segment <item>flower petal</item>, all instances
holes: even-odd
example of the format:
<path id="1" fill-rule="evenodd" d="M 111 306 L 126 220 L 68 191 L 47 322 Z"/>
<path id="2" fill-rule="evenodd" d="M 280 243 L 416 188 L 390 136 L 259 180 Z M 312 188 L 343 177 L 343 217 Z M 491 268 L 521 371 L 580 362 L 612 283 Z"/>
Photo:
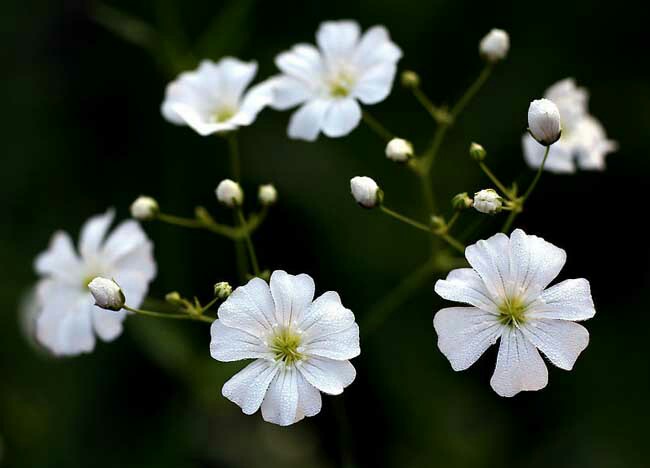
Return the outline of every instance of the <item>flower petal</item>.
<path id="1" fill-rule="evenodd" d="M 297 412 L 299 399 L 298 384 L 298 378 L 302 378 L 294 367 L 281 368 L 276 374 L 268 389 L 261 406 L 262 415 L 264 420 L 282 426 L 288 426 L 298 421 Z"/>
<path id="2" fill-rule="evenodd" d="M 34 264 L 36 272 L 41 275 L 49 275 L 54 276 L 61 280 L 72 283 L 77 282 L 81 265 L 70 236 L 66 233 L 62 231 L 58 231 L 53 235 L 47 250 L 38 255 Z"/>
<path id="3" fill-rule="evenodd" d="M 323 358 L 314 357 L 300 363 L 298 369 L 308 382 L 319 390 L 325 393 L 335 395 L 342 393 L 344 388 L 351 384 L 356 376 L 356 372 L 352 364 L 348 361 L 340 361 Z"/>
<path id="4" fill-rule="evenodd" d="M 359 337 L 359 327 L 355 322 L 352 326 L 342 331 L 329 334 L 314 334 L 313 337 L 306 338 L 303 344 L 306 355 L 324 357 L 336 360 L 347 360 L 355 357 L 360 354 Z"/>
<path id="5" fill-rule="evenodd" d="M 498 308 L 491 297 L 484 284 L 483 281 L 476 271 L 470 268 L 454 269 L 450 272 L 445 280 L 438 280 L 435 285 L 435 292 L 443 298 L 449 300 L 469 304 L 491 313 L 498 314 Z"/>
<path id="6" fill-rule="evenodd" d="M 575 166 L 573 158 L 571 146 L 565 141 L 565 136 L 551 146 L 546 162 L 544 166 L 544 170 L 554 173 L 561 174 L 575 173 Z M 536 169 L 540 167 L 543 160 L 546 148 L 535 140 L 531 135 L 525 134 L 522 138 L 522 143 L 524 158 L 529 167 Z"/>
<path id="7" fill-rule="evenodd" d="M 300 139 L 308 141 L 315 141 L 322 127 L 325 115 L 331 104 L 331 100 L 319 99 L 314 99 L 304 104 L 291 116 L 288 129 L 288 137 L 295 139 Z"/>
<path id="8" fill-rule="evenodd" d="M 270 289 L 275 306 L 275 314 L 277 323 L 287 326 L 295 322 L 300 323 L 304 314 L 311 304 L 314 296 L 315 287 L 313 279 L 308 274 L 291 275 L 281 270 L 277 270 L 272 273 L 270 280 Z"/>
<path id="9" fill-rule="evenodd" d="M 297 44 L 289 51 L 281 53 L 275 58 L 275 64 L 285 74 L 301 82 L 307 86 L 312 86 L 321 81 L 324 71 L 323 62 L 320 52 L 312 44 Z"/>
<path id="10" fill-rule="evenodd" d="M 496 315 L 474 307 L 454 307 L 443 309 L 437 312 L 433 322 L 438 338 L 438 346 L 440 350 L 448 359 L 452 367 L 456 371 L 468 369 L 491 345 L 494 345 L 503 332 L 503 328 Z"/>
<path id="11" fill-rule="evenodd" d="M 323 133 L 329 137 L 335 138 L 344 136 L 348 134 L 359 125 L 362 116 L 361 109 L 356 100 L 350 97 L 350 98 L 334 100 L 329 107 L 325 114 L 322 127 Z"/>
<path id="12" fill-rule="evenodd" d="M 317 298 L 303 315 L 302 319 L 298 324 L 304 335 L 304 341 L 307 345 L 312 342 L 347 330 L 355 324 L 355 317 L 351 310 L 345 308 L 342 304 L 339 296 L 336 292 L 328 291 Z"/>
<path id="13" fill-rule="evenodd" d="M 268 358 L 272 357 L 263 342 L 258 337 L 241 330 L 225 326 L 220 319 L 216 319 L 211 326 L 211 335 L 210 352 L 212 357 L 218 361 L 227 362 L 247 359 Z"/>
<path id="14" fill-rule="evenodd" d="M 97 255 L 105 237 L 107 231 L 114 218 L 114 210 L 110 209 L 106 213 L 92 217 L 83 225 L 80 236 L 79 249 L 81 256 L 85 259 L 91 258 Z"/>
<path id="15" fill-rule="evenodd" d="M 228 121 L 222 122 L 213 122 L 208 120 L 206 115 L 187 105 L 182 103 L 174 103 L 169 106 L 170 110 L 176 113 L 181 119 L 201 136 L 207 136 L 216 133 L 221 133 L 237 129 L 237 125 Z"/>
<path id="16" fill-rule="evenodd" d="M 312 385 L 304 378 L 300 372 L 298 372 L 297 383 L 298 381 L 298 393 L 299 397 L 296 417 L 298 421 L 305 416 L 308 417 L 314 416 L 320 412 L 322 407 L 322 400 L 320 392 L 317 388 Z"/>
<path id="17" fill-rule="evenodd" d="M 276 322 L 275 313 L 275 306 L 268 284 L 260 278 L 253 278 L 247 284 L 236 289 L 232 294 L 218 309 L 218 318 L 226 326 L 238 329 L 259 337 L 267 333 Z"/>
<path id="18" fill-rule="evenodd" d="M 227 96 L 236 103 L 240 98 L 257 73 L 257 62 L 253 61 L 249 62 L 245 62 L 233 57 L 224 57 L 217 64 L 219 75 L 219 91 L 222 96 Z"/>
<path id="19" fill-rule="evenodd" d="M 507 292 L 512 285 L 510 278 L 510 263 L 509 256 L 510 242 L 507 235 L 499 233 L 485 240 L 480 240 L 476 243 L 467 247 L 465 251 L 465 255 L 468 261 L 481 278 L 486 288 L 492 297 L 502 299 L 506 296 Z"/>
<path id="20" fill-rule="evenodd" d="M 547 356 L 549 360 L 559 368 L 567 370 L 571 370 L 580 353 L 586 348 L 589 342 L 589 332 L 581 325 L 573 322 L 562 320 L 552 320 L 542 319 L 528 322 L 522 325 L 521 329 L 525 337 L 534 345 Z"/>
<path id="21" fill-rule="evenodd" d="M 555 285 L 543 291 L 541 295 L 541 300 L 533 303 L 527 312 L 527 317 L 534 319 L 558 319 L 576 321 L 591 319 L 595 314 L 595 310 L 589 283 L 586 279 L 569 279 Z"/>
<path id="22" fill-rule="evenodd" d="M 111 311 L 102 309 L 94 305 L 91 310 L 94 331 L 103 341 L 108 342 L 112 341 L 122 334 L 123 327 L 123 322 L 127 315 L 125 311 Z M 140 304 L 132 306 L 137 308 Z"/>
<path id="23" fill-rule="evenodd" d="M 254 413 L 259 409 L 261 405 L 270 383 L 273 379 L 278 371 L 279 367 L 272 362 L 264 359 L 257 359 L 236 374 L 223 385 L 222 392 L 223 396 L 240 406 L 243 412 L 249 415 Z"/>
<path id="24" fill-rule="evenodd" d="M 548 383 L 548 373 L 545 363 L 531 342 L 526 339 L 519 329 L 512 327 L 507 327 L 501 338 L 496 367 L 490 383 L 495 392 L 501 396 L 511 397 L 522 391 L 543 389 Z"/>
<path id="25" fill-rule="evenodd" d="M 386 28 L 382 26 L 375 26 L 368 29 L 363 35 L 356 49 L 354 61 L 360 68 L 367 69 L 379 64 L 390 64 L 395 65 L 398 60 L 402 57 L 402 50 L 392 42 L 389 34 Z"/>
<path id="26" fill-rule="evenodd" d="M 340 58 L 349 58 L 354 51 L 359 40 L 360 32 L 360 28 L 357 22 L 350 20 L 341 20 L 339 21 L 331 21 L 323 22 L 319 27 L 316 34 L 317 43 L 320 49 L 328 60 L 336 60 Z"/>
<path id="27" fill-rule="evenodd" d="M 375 66 L 364 72 L 362 74 L 355 86 L 353 92 L 354 97 L 358 98 L 361 102 L 368 105 L 375 104 L 384 100 L 390 94 L 397 69 L 396 65 L 392 63 L 388 63 Z"/>
<path id="28" fill-rule="evenodd" d="M 267 81 L 256 85 L 246 92 L 238 111 L 228 122 L 241 126 L 246 126 L 252 124 L 261 110 L 272 103 L 274 98 L 273 91 L 273 82 Z"/>
<path id="29" fill-rule="evenodd" d="M 271 107 L 277 110 L 286 110 L 304 102 L 310 99 L 314 95 L 310 88 L 305 82 L 290 76 L 280 75 L 269 79 L 272 87 L 273 97 Z"/>

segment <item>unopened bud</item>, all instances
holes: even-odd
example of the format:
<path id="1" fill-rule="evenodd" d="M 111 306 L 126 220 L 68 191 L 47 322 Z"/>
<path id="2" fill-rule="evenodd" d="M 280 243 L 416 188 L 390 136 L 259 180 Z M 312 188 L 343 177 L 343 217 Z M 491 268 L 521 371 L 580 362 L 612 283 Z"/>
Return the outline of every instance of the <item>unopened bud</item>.
<path id="1" fill-rule="evenodd" d="M 214 295 L 219 299 L 223 300 L 228 298 L 232 293 L 232 286 L 227 282 L 219 282 L 214 285 Z"/>
<path id="2" fill-rule="evenodd" d="M 368 208 L 372 208 L 381 202 L 382 193 L 378 185 L 372 178 L 363 176 L 359 176 L 352 178 L 350 182 L 351 192 L 356 202 L 363 207 Z"/>
<path id="3" fill-rule="evenodd" d="M 472 159 L 476 161 L 483 161 L 486 157 L 486 151 L 483 147 L 483 146 L 477 143 L 473 142 L 472 142 L 469 149 L 469 153 Z"/>
<path id="4" fill-rule="evenodd" d="M 501 211 L 503 203 L 502 197 L 500 197 L 496 191 L 492 189 L 485 189 L 475 193 L 473 204 L 474 208 L 481 213 L 490 214 L 494 214 Z"/>
<path id="5" fill-rule="evenodd" d="M 172 304 L 178 304 L 182 303 L 182 298 L 178 292 L 174 291 L 170 292 L 165 295 L 165 301 Z"/>
<path id="6" fill-rule="evenodd" d="M 539 99 L 531 102 L 528 111 L 528 124 L 530 134 L 541 144 L 545 146 L 549 146 L 556 142 L 561 137 L 561 121 L 559 109 L 553 102 L 547 99 Z"/>
<path id="7" fill-rule="evenodd" d="M 413 148 L 412 144 L 408 141 L 400 138 L 392 138 L 388 143 L 385 150 L 386 157 L 391 160 L 398 162 L 405 162 L 413 156 Z"/>
<path id="8" fill-rule="evenodd" d="M 263 206 L 269 206 L 273 204 L 277 201 L 277 191 L 273 184 L 266 184 L 260 186 L 258 192 L 258 198 L 260 202 Z"/>
<path id="9" fill-rule="evenodd" d="M 119 285 L 113 280 L 100 277 L 95 277 L 88 285 L 88 287 L 95 300 L 95 305 L 103 309 L 118 311 L 124 307 L 126 299 Z"/>
<path id="10" fill-rule="evenodd" d="M 136 219 L 144 221 L 149 220 L 155 218 L 159 211 L 159 206 L 157 202 L 154 198 L 146 196 L 140 196 L 131 204 L 130 209 L 131 216 Z"/>
<path id="11" fill-rule="evenodd" d="M 446 223 L 443 217 L 435 215 L 432 215 L 430 221 L 431 227 L 435 230 L 441 229 L 445 227 Z"/>
<path id="12" fill-rule="evenodd" d="M 480 54 L 487 62 L 494 63 L 504 59 L 509 51 L 510 43 L 509 35 L 506 31 L 499 29 L 493 29 L 479 42 L 479 50 Z"/>
<path id="13" fill-rule="evenodd" d="M 240 185 L 232 180 L 226 179 L 219 183 L 215 192 L 219 202 L 229 207 L 234 207 L 242 205 L 244 195 Z"/>
<path id="14" fill-rule="evenodd" d="M 404 87 L 409 88 L 415 88 L 419 86 L 420 82 L 420 77 L 415 71 L 407 70 L 402 72 L 401 77 L 401 82 Z"/>
<path id="15" fill-rule="evenodd" d="M 452 198 L 452 205 L 454 209 L 459 211 L 468 208 L 472 207 L 473 201 L 469 196 L 467 192 L 463 192 L 456 195 Z"/>

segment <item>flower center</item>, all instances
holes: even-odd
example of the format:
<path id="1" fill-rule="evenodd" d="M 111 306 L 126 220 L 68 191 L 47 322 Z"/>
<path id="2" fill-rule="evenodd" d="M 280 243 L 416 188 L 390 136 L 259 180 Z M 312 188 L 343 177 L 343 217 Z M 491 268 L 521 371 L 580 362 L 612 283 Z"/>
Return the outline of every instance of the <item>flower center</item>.
<path id="1" fill-rule="evenodd" d="M 219 123 L 225 122 L 230 119 L 236 114 L 236 110 L 229 106 L 222 106 L 215 111 L 212 116 L 213 121 Z"/>
<path id="2" fill-rule="evenodd" d="M 350 72 L 344 71 L 339 71 L 334 77 L 329 80 L 329 88 L 330 96 L 336 98 L 343 98 L 349 95 L 351 90 L 354 85 L 354 79 Z"/>
<path id="3" fill-rule="evenodd" d="M 509 326 L 515 326 L 525 321 L 526 306 L 522 299 L 518 297 L 506 298 L 499 308 L 500 315 L 499 319 L 502 324 Z"/>
<path id="4" fill-rule="evenodd" d="M 303 356 L 300 351 L 300 346 L 302 339 L 301 334 L 294 331 L 287 327 L 283 327 L 278 329 L 271 340 L 270 349 L 274 354 L 274 360 L 283 362 L 285 365 L 290 366 L 303 359 Z"/>

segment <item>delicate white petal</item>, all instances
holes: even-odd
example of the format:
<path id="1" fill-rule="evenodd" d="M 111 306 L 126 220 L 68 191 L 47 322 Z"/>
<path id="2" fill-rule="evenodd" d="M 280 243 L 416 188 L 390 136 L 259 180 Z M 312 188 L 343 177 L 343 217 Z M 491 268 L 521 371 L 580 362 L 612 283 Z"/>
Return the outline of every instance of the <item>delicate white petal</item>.
<path id="1" fill-rule="evenodd" d="M 222 321 L 217 319 L 211 324 L 211 339 L 210 348 L 211 356 L 215 359 L 224 362 L 236 361 L 245 359 L 272 358 L 271 354 L 260 338 L 241 330 L 225 326 Z"/>
<path id="2" fill-rule="evenodd" d="M 81 267 L 80 260 L 76 253 L 70 236 L 66 232 L 58 231 L 53 235 L 47 250 L 41 253 L 35 260 L 35 269 L 39 275 L 51 275 L 66 281 L 73 282 L 77 280 L 78 273 Z"/>
<path id="3" fill-rule="evenodd" d="M 336 292 L 330 291 L 323 294 L 315 300 L 304 314 L 302 319 L 298 324 L 304 335 L 304 343 L 308 344 L 331 335 L 345 331 L 354 325 L 355 319 L 353 312 L 342 305 L 339 295 Z"/>
<path id="4" fill-rule="evenodd" d="M 305 379 L 300 372 L 298 372 L 297 383 L 298 393 L 299 397 L 296 417 L 298 421 L 305 416 L 308 417 L 314 416 L 320 412 L 322 407 L 322 398 L 319 390 L 308 382 Z"/>
<path id="5" fill-rule="evenodd" d="M 247 91 L 239 108 L 239 111 L 227 122 L 242 126 L 246 126 L 252 124 L 261 110 L 272 103 L 273 99 L 273 84 L 267 81 L 254 86 Z"/>
<path id="6" fill-rule="evenodd" d="M 498 314 L 498 307 L 494 302 L 477 272 L 470 268 L 454 269 L 450 272 L 445 280 L 438 280 L 435 285 L 435 292 L 445 299 L 458 302 L 469 304 L 491 313 Z"/>
<path id="7" fill-rule="evenodd" d="M 605 157 L 610 153 L 617 150 L 618 144 L 611 140 L 607 139 L 604 129 L 598 120 L 591 116 L 587 116 L 578 122 L 572 136 L 575 148 L 575 154 L 578 166 L 584 170 L 605 170 Z"/>
<path id="8" fill-rule="evenodd" d="M 83 226 L 81 231 L 79 245 L 79 250 L 83 258 L 86 259 L 96 257 L 103 242 L 107 231 L 114 218 L 114 211 L 111 209 L 104 214 L 91 217 Z"/>
<path id="9" fill-rule="evenodd" d="M 247 366 L 225 383 L 221 394 L 241 407 L 243 412 L 249 415 L 254 413 L 259 409 L 261 405 L 270 383 L 273 379 L 278 371 L 279 367 L 274 362 L 263 359 L 257 359 Z"/>
<path id="10" fill-rule="evenodd" d="M 485 240 L 480 240 L 476 243 L 467 247 L 465 253 L 467 259 L 471 266 L 477 271 L 488 291 L 492 297 L 501 299 L 505 298 L 509 289 L 513 285 L 510 275 L 510 267 L 509 250 L 510 242 L 508 236 L 502 233 L 498 233 Z"/>
<path id="11" fill-rule="evenodd" d="M 438 346 L 440 350 L 448 359 L 452 367 L 456 371 L 464 370 L 471 366 L 491 345 L 495 344 L 505 328 L 500 323 L 497 316 L 493 314 L 474 307 L 454 307 L 443 309 L 437 312 L 433 322 L 438 338 Z"/>
<path id="12" fill-rule="evenodd" d="M 303 344 L 306 354 L 310 356 L 318 356 L 338 360 L 347 360 L 355 357 L 360 354 L 359 338 L 359 326 L 355 323 L 345 330 L 330 334 L 314 333 L 313 335 L 308 334 Z M 314 331 L 315 327 L 312 327 L 310 331 Z"/>
<path id="13" fill-rule="evenodd" d="M 542 292 L 541 296 L 541 300 L 534 303 L 527 312 L 527 317 L 534 319 L 559 319 L 577 321 L 591 319 L 595 314 L 595 310 L 589 283 L 586 279 L 568 279 L 549 288 Z"/>
<path id="14" fill-rule="evenodd" d="M 115 311 L 105 310 L 93 305 L 91 310 L 93 326 L 96 333 L 103 341 L 108 342 L 112 341 L 121 335 L 123 328 L 122 324 L 126 316 L 126 311 Z M 132 306 L 137 308 L 140 304 Z"/>
<path id="15" fill-rule="evenodd" d="M 315 287 L 313 279 L 308 274 L 291 275 L 281 270 L 277 270 L 272 273 L 270 280 L 270 290 L 274 300 L 276 319 L 277 323 L 287 326 L 292 324 L 301 322 L 304 314 L 312 302 L 314 295 Z"/>
<path id="16" fill-rule="evenodd" d="M 354 62 L 361 68 L 367 69 L 378 64 L 390 64 L 394 65 L 402 56 L 402 51 L 391 40 L 388 32 L 386 28 L 382 26 L 374 26 L 367 30 L 362 37 L 355 52 Z"/>
<path id="17" fill-rule="evenodd" d="M 511 235 L 510 240 L 510 277 L 518 289 L 515 293 L 527 293 L 530 297 L 539 293 L 559 274 L 566 261 L 566 252 L 541 238 L 533 235 L 528 235 L 520 229 L 515 229 Z"/>
<path id="18" fill-rule="evenodd" d="M 370 105 L 375 104 L 384 100 L 390 94 L 397 69 L 395 65 L 391 63 L 377 65 L 362 73 L 362 74 L 355 86 L 353 92 L 354 97 L 358 98 L 362 103 Z"/>
<path id="19" fill-rule="evenodd" d="M 322 128 L 324 134 L 334 138 L 344 136 L 348 134 L 359 125 L 362 116 L 361 109 L 357 101 L 352 98 L 333 100 L 324 117 Z"/>
<path id="20" fill-rule="evenodd" d="M 320 49 L 328 60 L 337 60 L 343 58 L 349 58 L 355 50 L 360 37 L 360 29 L 357 22 L 349 20 L 342 20 L 340 21 L 328 21 L 321 24 L 316 34 L 317 43 Z"/>
<path id="21" fill-rule="evenodd" d="M 580 353 L 586 348 L 589 342 L 589 333 L 582 325 L 568 321 L 562 320 L 550 320 L 542 319 L 540 320 L 532 320 L 523 324 L 521 329 L 525 337 L 534 345 L 547 356 L 550 361 L 558 367 L 567 370 L 571 370 Z"/>
<path id="22" fill-rule="evenodd" d="M 254 61 L 248 62 L 244 62 L 236 58 L 230 57 L 225 57 L 219 61 L 218 65 L 219 71 L 219 79 L 220 92 L 224 95 L 228 96 L 236 102 L 240 99 L 244 91 L 252 81 L 256 74 L 257 70 L 257 63 Z"/>
<path id="23" fill-rule="evenodd" d="M 561 137 L 560 140 L 553 144 L 550 148 L 546 162 L 543 169 L 554 173 L 562 174 L 575 173 L 575 165 L 571 145 L 568 144 L 565 137 Z M 535 169 L 539 168 L 543 160 L 545 152 L 545 147 L 539 143 L 529 134 L 525 134 L 522 138 L 522 144 L 524 155 L 526 162 L 531 168 Z"/>
<path id="24" fill-rule="evenodd" d="M 310 99 L 314 95 L 310 88 L 305 82 L 290 76 L 277 76 L 270 79 L 273 95 L 272 107 L 277 110 L 286 110 L 302 103 Z"/>
<path id="25" fill-rule="evenodd" d="M 261 337 L 269 331 L 276 322 L 275 313 L 275 306 L 268 284 L 260 278 L 253 278 L 247 284 L 236 289 L 228 299 L 219 307 L 218 314 L 219 318 L 225 326 L 239 329 L 253 335 Z"/>
<path id="26" fill-rule="evenodd" d="M 533 345 L 527 340 L 519 329 L 512 327 L 507 327 L 502 335 L 498 354 L 496 367 L 490 383 L 495 392 L 501 396 L 512 397 L 521 391 L 542 389 L 546 386 L 548 379 L 548 373 L 545 363 Z"/>
<path id="27" fill-rule="evenodd" d="M 275 59 L 276 66 L 287 75 L 307 85 L 321 80 L 324 70 L 322 58 L 320 53 L 313 45 L 307 44 L 297 44 L 289 51 L 281 53 Z"/>
<path id="28" fill-rule="evenodd" d="M 126 283 L 125 275 L 130 276 L 136 274 L 138 283 L 144 281 L 144 291 L 146 291 L 149 282 L 156 276 L 157 268 L 153 255 L 153 244 L 148 239 L 130 251 L 128 255 L 119 257 L 118 260 L 113 263 L 114 271 L 112 276 L 125 291 L 130 289 Z"/>
<path id="29" fill-rule="evenodd" d="M 284 426 L 290 425 L 298 421 L 297 413 L 299 398 L 298 386 L 299 372 L 293 367 L 281 368 L 276 374 L 268 389 L 261 406 L 262 416 L 265 421 Z"/>
<path id="30" fill-rule="evenodd" d="M 325 115 L 331 104 L 331 100 L 320 99 L 316 99 L 306 103 L 302 106 L 291 116 L 288 131 L 288 137 L 296 139 L 300 139 L 308 141 L 315 141 L 323 125 Z"/>
<path id="31" fill-rule="evenodd" d="M 324 393 L 335 395 L 342 393 L 344 388 L 348 386 L 353 381 L 356 376 L 356 372 L 350 361 L 339 361 L 314 357 L 300 363 L 298 369 L 309 383 Z"/>
<path id="32" fill-rule="evenodd" d="M 195 109 L 190 107 L 185 104 L 175 103 L 170 105 L 170 109 L 178 115 L 185 123 L 202 136 L 207 136 L 216 133 L 220 133 L 235 130 L 238 126 L 228 121 L 222 122 L 214 122 L 207 120 L 206 116 L 201 114 Z"/>
<path id="33" fill-rule="evenodd" d="M 102 257 L 110 263 L 119 262 L 122 258 L 130 256 L 133 252 L 144 244 L 149 243 L 148 238 L 138 222 L 134 220 L 128 220 L 119 224 L 110 234 L 107 238 L 102 248 Z"/>

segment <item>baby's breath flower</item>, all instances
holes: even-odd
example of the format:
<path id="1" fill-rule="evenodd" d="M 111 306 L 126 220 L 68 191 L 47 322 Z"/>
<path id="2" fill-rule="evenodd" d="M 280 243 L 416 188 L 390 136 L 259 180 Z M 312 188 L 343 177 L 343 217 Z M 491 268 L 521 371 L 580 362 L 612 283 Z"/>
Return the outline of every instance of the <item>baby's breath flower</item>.
<path id="1" fill-rule="evenodd" d="M 486 61 L 494 63 L 504 59 L 509 51 L 510 43 L 509 35 L 506 31 L 499 29 L 493 29 L 479 42 L 479 50 L 480 54 Z"/>
<path id="2" fill-rule="evenodd" d="M 438 336 L 438 346 L 456 371 L 467 369 L 492 345 L 500 339 L 496 368 L 490 384 L 499 395 L 509 397 L 525 390 L 539 390 L 547 385 L 548 371 L 538 351 L 542 351 L 551 362 L 562 369 L 571 370 L 579 354 L 588 346 L 589 335 L 585 327 L 573 322 L 590 319 L 595 313 L 588 280 L 582 279 L 569 279 L 548 288 L 565 264 L 566 252 L 536 236 L 528 235 L 518 228 L 509 237 L 501 233 L 467 247 L 465 255 L 471 267 L 452 270 L 445 280 L 438 280 L 434 290 L 445 299 L 470 305 L 446 308 L 437 312 L 434 318 L 434 326 Z"/>
<path id="3" fill-rule="evenodd" d="M 264 206 L 269 206 L 277 202 L 277 191 L 274 185 L 270 184 L 260 185 L 258 192 L 258 198 L 260 202 Z"/>
<path id="4" fill-rule="evenodd" d="M 486 156 L 486 151 L 483 146 L 477 143 L 473 142 L 472 142 L 469 149 L 469 153 L 472 159 L 479 162 L 485 160 Z"/>
<path id="5" fill-rule="evenodd" d="M 386 157 L 391 160 L 398 162 L 404 162 L 413 156 L 413 148 L 412 144 L 408 141 L 404 139 L 398 138 L 392 138 L 388 143 L 385 150 Z"/>
<path id="6" fill-rule="evenodd" d="M 230 179 L 223 179 L 218 185 L 216 191 L 215 189 L 216 196 L 219 202 L 229 207 L 233 207 L 240 206 L 243 202 L 244 195 L 240 185 L 232 180 Z"/>
<path id="7" fill-rule="evenodd" d="M 560 137 L 561 133 L 561 121 L 559 109 L 551 100 L 543 98 L 542 99 L 531 101 L 528 112 L 528 124 L 530 133 L 542 146 L 549 146 L 556 142 Z"/>
<path id="8" fill-rule="evenodd" d="M 372 178 L 364 176 L 359 176 L 352 178 L 350 182 L 351 192 L 356 202 L 360 205 L 366 208 L 374 208 L 380 200 L 380 190 L 378 185 Z"/>
<path id="9" fill-rule="evenodd" d="M 140 196 L 131 204 L 130 209 L 131 216 L 136 219 L 144 221 L 149 220 L 155 218 L 159 211 L 159 206 L 156 200 L 151 197 L 145 196 Z"/>
<path id="10" fill-rule="evenodd" d="M 496 191 L 492 189 L 485 189 L 475 193 L 473 204 L 474 208 L 481 213 L 490 214 L 498 213 L 502 209 L 503 201 Z"/>
<path id="11" fill-rule="evenodd" d="M 125 296 L 119 285 L 114 281 L 106 278 L 96 277 L 88 284 L 88 287 L 95 300 L 95 305 L 103 309 L 115 311 L 121 310 L 125 304 Z"/>
<path id="12" fill-rule="evenodd" d="M 214 296 L 222 300 L 228 298 L 231 294 L 233 289 L 231 285 L 227 282 L 219 282 L 214 285 Z"/>

